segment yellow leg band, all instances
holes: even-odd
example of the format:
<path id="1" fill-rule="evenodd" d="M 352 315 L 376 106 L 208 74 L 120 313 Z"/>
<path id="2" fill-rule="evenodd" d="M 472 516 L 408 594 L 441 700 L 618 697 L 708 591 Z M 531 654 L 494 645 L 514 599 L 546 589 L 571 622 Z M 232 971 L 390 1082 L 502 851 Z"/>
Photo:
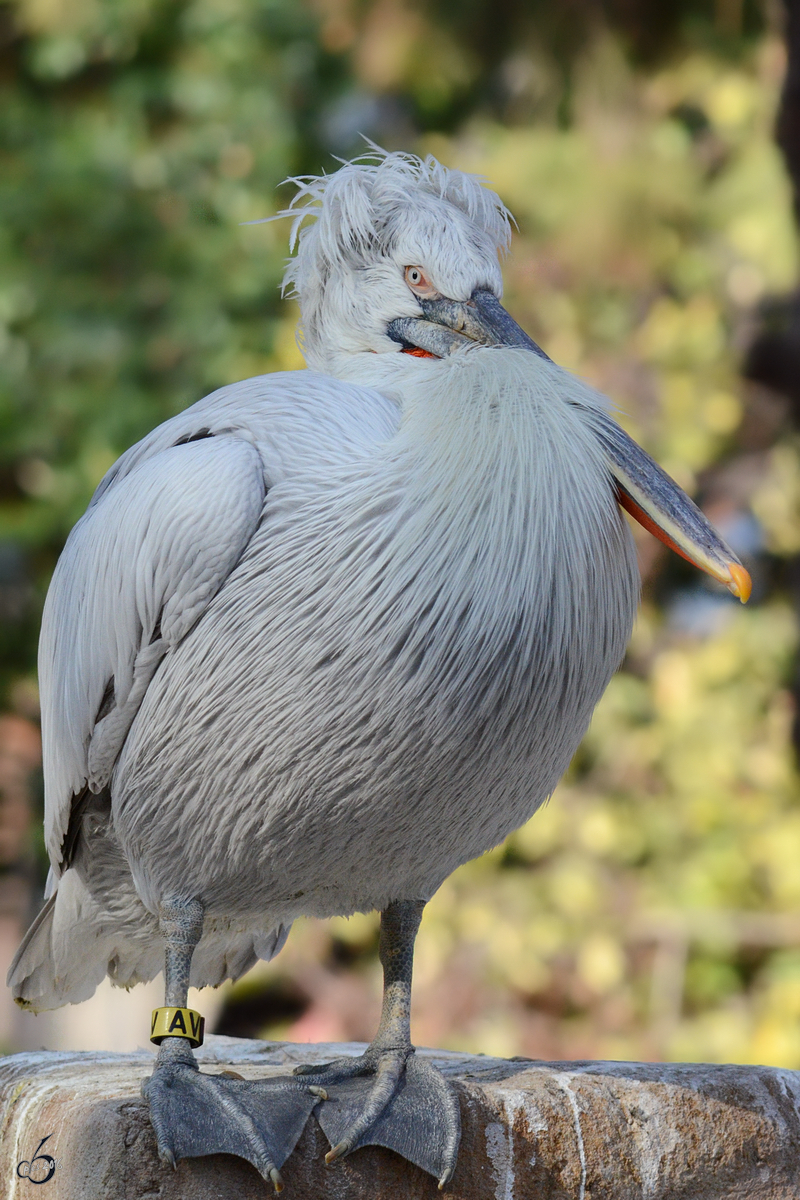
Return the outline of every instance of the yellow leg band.
<path id="1" fill-rule="evenodd" d="M 179 1037 L 187 1039 L 193 1049 L 203 1045 L 205 1020 L 198 1012 L 187 1008 L 175 1007 L 163 1007 L 152 1010 L 150 1041 L 158 1046 L 165 1037 Z"/>

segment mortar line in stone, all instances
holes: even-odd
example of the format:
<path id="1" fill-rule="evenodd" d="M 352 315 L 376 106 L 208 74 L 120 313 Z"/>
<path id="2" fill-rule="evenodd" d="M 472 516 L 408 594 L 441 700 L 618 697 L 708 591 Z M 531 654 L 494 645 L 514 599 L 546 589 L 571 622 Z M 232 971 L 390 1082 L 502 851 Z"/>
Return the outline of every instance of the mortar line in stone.
<path id="1" fill-rule="evenodd" d="M 501 1101 L 501 1108 L 506 1120 L 489 1122 L 485 1127 L 484 1132 L 488 1156 L 492 1165 L 495 1185 L 494 1192 L 495 1200 L 513 1200 L 514 1178 L 512 1162 L 513 1147 L 511 1131 L 508 1125 L 508 1115 L 505 1103 Z"/>
<path id="2" fill-rule="evenodd" d="M 504 1200 L 514 1200 L 514 1194 L 515 1176 L 513 1166 L 513 1114 L 510 1123 L 508 1119 L 509 1114 L 505 1105 L 504 1105 L 507 1121 L 506 1125 L 507 1157 L 505 1185 L 505 1195 Z"/>
<path id="3" fill-rule="evenodd" d="M 587 1173 L 585 1149 L 580 1120 L 580 1112 L 576 1099 L 569 1082 L 570 1076 L 559 1074 L 555 1077 L 567 1096 L 573 1113 L 581 1171 L 581 1178 L 579 1196 L 579 1200 L 585 1200 L 585 1193 Z"/>

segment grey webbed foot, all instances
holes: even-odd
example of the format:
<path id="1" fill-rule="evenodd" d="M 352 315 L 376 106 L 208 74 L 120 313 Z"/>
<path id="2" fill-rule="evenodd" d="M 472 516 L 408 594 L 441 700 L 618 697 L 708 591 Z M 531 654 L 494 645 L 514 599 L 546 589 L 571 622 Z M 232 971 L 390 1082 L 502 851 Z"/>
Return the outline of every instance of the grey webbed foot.
<path id="1" fill-rule="evenodd" d="M 360 1147 L 373 1144 L 391 1149 L 437 1178 L 440 1190 L 453 1177 L 460 1139 L 460 1111 L 456 1094 L 439 1071 L 409 1047 L 397 1049 L 369 1049 L 360 1057 L 339 1059 L 323 1066 L 297 1067 L 293 1073 L 324 1089 L 328 1097 L 317 1112 L 317 1118 L 332 1147 L 325 1159 L 330 1163 Z"/>
<path id="2" fill-rule="evenodd" d="M 236 1155 L 247 1160 L 280 1192 L 283 1186 L 279 1169 L 294 1149 L 310 1114 L 321 1098 L 319 1092 L 287 1077 L 249 1082 L 231 1075 L 202 1073 L 188 1048 L 181 1047 L 179 1052 L 168 1055 L 159 1054 L 153 1075 L 143 1081 L 142 1091 L 149 1104 L 152 1123 L 156 1133 L 159 1155 L 174 1166 L 178 1159 L 224 1153 Z"/>

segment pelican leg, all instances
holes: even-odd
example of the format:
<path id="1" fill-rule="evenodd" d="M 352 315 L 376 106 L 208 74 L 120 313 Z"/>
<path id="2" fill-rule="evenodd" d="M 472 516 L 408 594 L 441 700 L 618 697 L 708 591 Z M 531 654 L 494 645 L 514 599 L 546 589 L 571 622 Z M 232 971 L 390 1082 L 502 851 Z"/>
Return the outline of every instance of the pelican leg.
<path id="1" fill-rule="evenodd" d="M 142 1092 L 148 1102 L 161 1158 L 175 1166 L 178 1159 L 221 1153 L 234 1154 L 247 1160 L 280 1192 L 283 1186 L 279 1170 L 294 1148 L 313 1108 L 319 1103 L 320 1093 L 290 1078 L 249 1081 L 227 1074 L 202 1073 L 186 1038 L 166 1036 L 161 1041 L 153 1074 L 143 1081 Z M 203 929 L 203 907 L 197 900 L 175 899 L 160 905 L 160 928 L 165 941 L 165 1006 L 186 1007 L 192 956 Z"/>
<path id="2" fill-rule="evenodd" d="M 425 1060 L 416 1056 L 410 1037 L 410 1004 L 414 943 L 424 906 L 422 902 L 405 901 L 391 904 L 381 914 L 380 957 L 384 972 L 384 991 L 381 1018 L 376 1036 L 363 1055 L 338 1059 L 324 1066 L 300 1066 L 294 1071 L 323 1089 L 329 1098 L 316 1115 L 332 1146 L 325 1159 L 329 1164 L 363 1146 L 374 1144 L 390 1148 L 436 1177 L 442 1190 L 454 1172 L 460 1138 L 460 1114 L 457 1096 L 440 1072 Z"/>

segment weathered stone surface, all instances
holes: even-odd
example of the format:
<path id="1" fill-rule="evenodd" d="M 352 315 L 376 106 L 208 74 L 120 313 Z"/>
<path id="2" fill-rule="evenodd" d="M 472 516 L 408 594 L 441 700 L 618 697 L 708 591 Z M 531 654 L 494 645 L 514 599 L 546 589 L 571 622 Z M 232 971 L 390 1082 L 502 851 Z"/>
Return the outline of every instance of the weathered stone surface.
<path id="1" fill-rule="evenodd" d="M 456 1084 L 461 1098 L 464 1133 L 457 1172 L 447 1191 L 454 1200 L 731 1200 L 800 1200 L 800 1072 L 760 1067 L 511 1061 L 424 1051 Z M 274 1194 L 248 1163 L 223 1155 L 181 1162 L 176 1171 L 160 1162 L 139 1086 L 152 1067 L 152 1056 L 142 1052 L 133 1055 L 50 1053 L 19 1055 L 0 1060 L 1 1137 L 0 1142 L 0 1196 L 21 1200 L 257 1200 Z M 439 1197 L 434 1180 L 388 1151 L 369 1147 L 328 1169 L 322 1159 L 328 1144 L 312 1116 L 296 1150 L 283 1169 L 287 1200 L 429 1200 Z M 246 1079 L 285 1072 L 298 1062 L 326 1061 L 343 1051 L 357 1053 L 362 1047 L 307 1046 L 211 1037 L 199 1055 L 207 1071 L 231 1064 Z M 51 1135 L 42 1149 L 58 1161 L 53 1177 L 40 1187 L 17 1175 L 17 1164 L 31 1159 L 43 1137 Z"/>

